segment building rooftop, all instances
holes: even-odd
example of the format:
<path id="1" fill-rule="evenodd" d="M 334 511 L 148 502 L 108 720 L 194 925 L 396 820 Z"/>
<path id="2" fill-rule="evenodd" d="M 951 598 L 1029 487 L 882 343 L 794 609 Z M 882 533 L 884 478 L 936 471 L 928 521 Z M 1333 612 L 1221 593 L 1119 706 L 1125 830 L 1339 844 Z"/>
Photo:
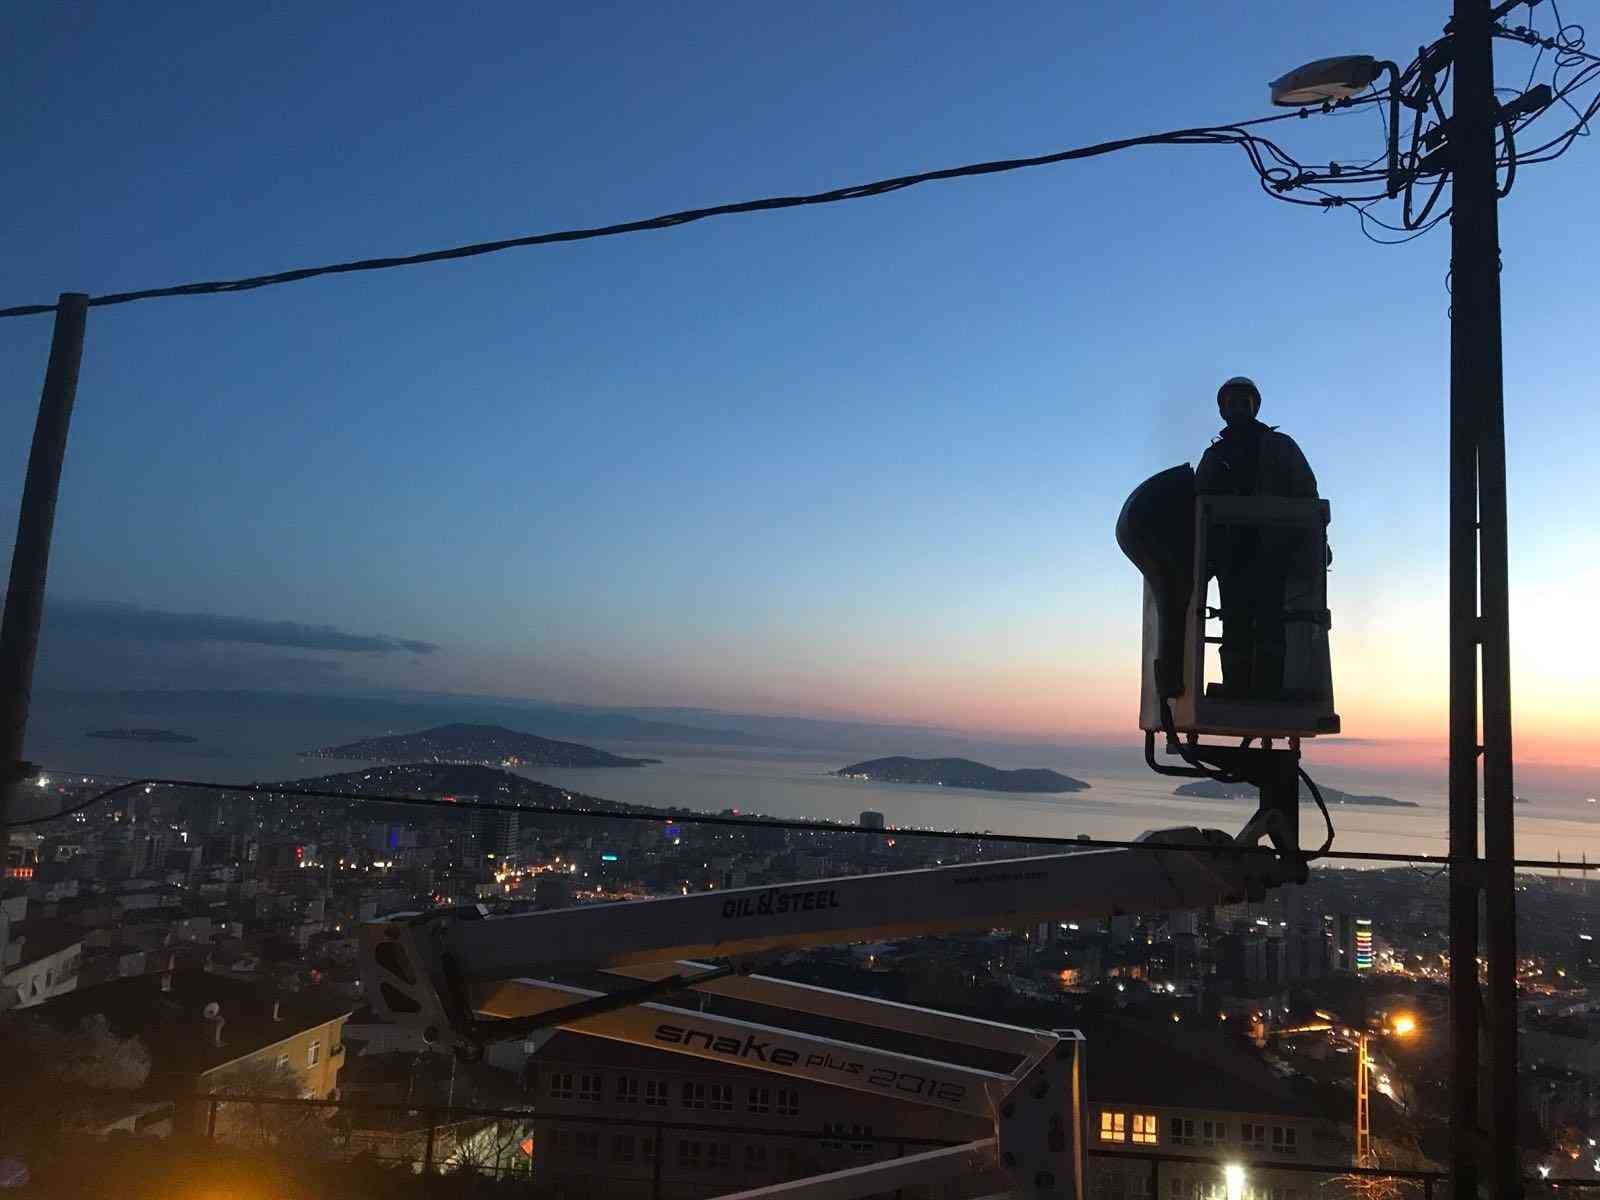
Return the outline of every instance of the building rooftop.
<path id="1" fill-rule="evenodd" d="M 1275 1072 L 1232 1030 L 1196 1027 L 1198 1021 L 1168 1026 L 1160 1022 L 1138 1022 L 1107 1017 L 1086 1031 L 1087 1095 L 1091 1102 L 1140 1103 L 1169 1107 L 1327 1118 L 1330 1111 L 1325 1088 L 1310 1081 L 1287 1079 Z"/>
<path id="2" fill-rule="evenodd" d="M 87 932 L 81 925 L 56 918 L 30 918 L 11 925 L 10 937 L 13 944 L 20 944 L 20 956 L 17 966 L 25 966 L 57 953 L 83 941 Z"/>
<path id="3" fill-rule="evenodd" d="M 139 1036 L 152 1051 L 152 1081 L 162 1076 L 198 1074 L 252 1054 L 272 1044 L 351 1013 L 351 1003 L 313 992 L 279 993 L 267 984 L 230 979 L 200 970 L 179 970 L 120 979 L 72 992 L 33 1008 L 33 1012 L 62 1026 L 71 1026 L 89 1015 L 104 1014 L 116 1034 Z M 222 1021 L 221 1043 L 218 1047 L 203 1012 L 209 1003 L 217 1003 Z"/>

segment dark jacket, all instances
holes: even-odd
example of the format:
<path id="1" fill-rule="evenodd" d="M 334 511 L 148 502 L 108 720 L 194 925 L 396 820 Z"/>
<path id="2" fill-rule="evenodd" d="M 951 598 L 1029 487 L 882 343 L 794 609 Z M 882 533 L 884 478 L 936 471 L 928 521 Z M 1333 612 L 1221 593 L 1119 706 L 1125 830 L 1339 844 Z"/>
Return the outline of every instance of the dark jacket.
<path id="1" fill-rule="evenodd" d="M 1318 494 L 1315 476 L 1302 452 L 1291 437 L 1253 419 L 1246 425 L 1225 427 L 1204 453 L 1196 473 L 1196 491 L 1203 494 L 1266 495 L 1296 498 L 1316 498 Z"/>

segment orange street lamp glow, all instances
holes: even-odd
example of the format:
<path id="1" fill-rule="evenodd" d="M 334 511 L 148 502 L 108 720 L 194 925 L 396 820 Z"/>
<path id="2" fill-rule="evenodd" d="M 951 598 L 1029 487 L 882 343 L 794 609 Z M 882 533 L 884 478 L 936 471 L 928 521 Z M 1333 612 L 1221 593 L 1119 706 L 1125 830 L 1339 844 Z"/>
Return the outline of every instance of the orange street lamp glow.
<path id="1" fill-rule="evenodd" d="M 1396 1035 L 1404 1037 L 1414 1033 L 1417 1027 L 1415 1018 L 1409 1015 L 1403 1014 L 1396 1017 L 1393 1022 L 1393 1031 Z"/>

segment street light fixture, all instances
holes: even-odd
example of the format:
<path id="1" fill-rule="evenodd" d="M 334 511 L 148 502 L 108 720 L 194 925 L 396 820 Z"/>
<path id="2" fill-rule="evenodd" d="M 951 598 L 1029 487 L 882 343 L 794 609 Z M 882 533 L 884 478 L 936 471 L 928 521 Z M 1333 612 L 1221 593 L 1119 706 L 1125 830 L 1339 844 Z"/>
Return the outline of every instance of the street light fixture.
<path id="1" fill-rule="evenodd" d="M 1270 83 L 1273 105 L 1288 107 L 1300 107 L 1335 102 L 1353 97 L 1372 84 L 1381 73 L 1384 65 L 1370 55 L 1345 55 L 1316 60 L 1288 72 Z"/>
<path id="2" fill-rule="evenodd" d="M 1402 187 L 1399 153 L 1399 119 L 1401 71 L 1393 61 L 1380 61 L 1369 55 L 1346 55 L 1316 60 L 1288 72 L 1269 84 L 1272 105 L 1284 107 L 1306 107 L 1337 104 L 1348 101 L 1371 85 L 1387 70 L 1389 77 L 1389 118 L 1387 124 L 1386 194 L 1393 199 Z"/>
<path id="3" fill-rule="evenodd" d="M 1226 1193 L 1226 1200 L 1242 1200 L 1244 1192 L 1246 1174 L 1243 1165 L 1236 1163 L 1227 1163 L 1223 1169 Z"/>

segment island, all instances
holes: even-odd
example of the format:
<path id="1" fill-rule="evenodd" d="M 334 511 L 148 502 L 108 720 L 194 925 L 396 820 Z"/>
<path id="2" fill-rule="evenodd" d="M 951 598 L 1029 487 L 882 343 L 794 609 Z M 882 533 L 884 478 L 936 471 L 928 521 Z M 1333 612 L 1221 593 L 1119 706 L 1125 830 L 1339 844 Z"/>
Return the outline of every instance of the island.
<path id="1" fill-rule="evenodd" d="M 920 759 L 901 756 L 883 758 L 852 764 L 832 773 L 838 777 L 869 781 L 943 786 L 997 792 L 1062 793 L 1086 790 L 1090 784 L 1049 769 L 1025 769 L 1003 770 L 963 758 Z"/>
<path id="2" fill-rule="evenodd" d="M 195 744 L 200 740 L 192 736 L 171 730 L 138 728 L 121 728 L 117 729 L 87 731 L 85 736 L 99 739 L 169 744 Z"/>
<path id="3" fill-rule="evenodd" d="M 552 740 L 494 725 L 456 723 L 439 726 L 412 733 L 380 736 L 303 752 L 300 757 L 391 763 L 435 763 L 505 767 L 543 766 L 560 767 L 637 767 L 660 762 L 656 759 L 620 757 L 583 744 Z"/>
<path id="4" fill-rule="evenodd" d="M 1178 786 L 1174 791 L 1175 795 L 1192 798 L 1236 800 L 1245 799 L 1255 802 L 1259 797 L 1259 790 L 1253 785 L 1246 783 L 1224 783 L 1213 780 L 1202 780 Z M 1420 808 L 1415 802 L 1379 795 L 1362 795 L 1346 793 L 1324 784 L 1318 786 L 1325 802 L 1331 805 Z"/>

